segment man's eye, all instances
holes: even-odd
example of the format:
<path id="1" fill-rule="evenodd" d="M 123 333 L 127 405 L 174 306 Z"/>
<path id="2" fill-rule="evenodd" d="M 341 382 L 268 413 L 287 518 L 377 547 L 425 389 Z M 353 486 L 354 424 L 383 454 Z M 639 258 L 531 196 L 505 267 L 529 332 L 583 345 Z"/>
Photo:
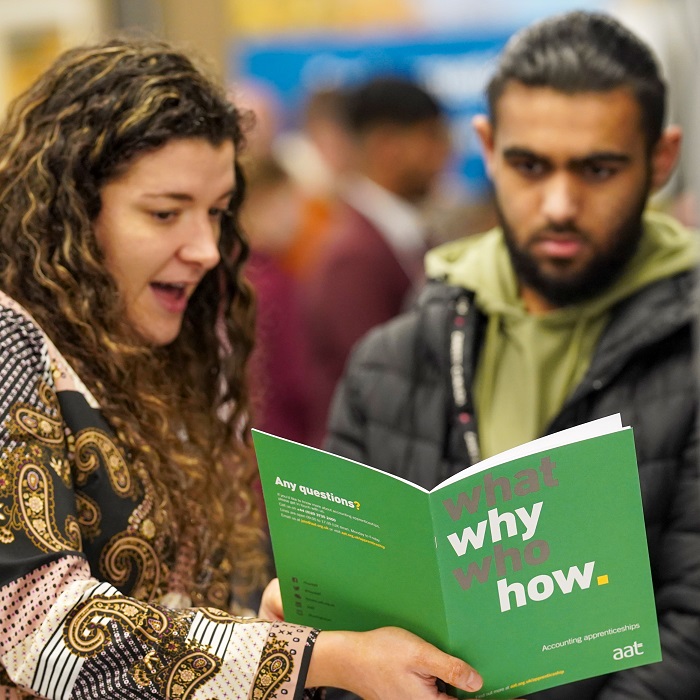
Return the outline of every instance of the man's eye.
<path id="1" fill-rule="evenodd" d="M 541 161 L 528 159 L 521 160 L 517 160 L 511 161 L 511 165 L 517 172 L 526 177 L 537 177 L 543 175 L 546 171 L 546 167 Z"/>
<path id="2" fill-rule="evenodd" d="M 582 166 L 581 171 L 582 176 L 588 180 L 593 181 L 604 181 L 615 175 L 618 170 L 616 167 L 608 165 L 598 164 L 593 163 Z"/>

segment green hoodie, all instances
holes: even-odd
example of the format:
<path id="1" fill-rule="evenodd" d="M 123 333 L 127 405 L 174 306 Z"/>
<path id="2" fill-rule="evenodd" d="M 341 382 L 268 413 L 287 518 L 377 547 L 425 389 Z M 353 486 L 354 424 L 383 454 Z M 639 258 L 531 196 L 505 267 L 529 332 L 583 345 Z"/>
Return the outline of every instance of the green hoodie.
<path id="1" fill-rule="evenodd" d="M 590 363 L 595 347 L 613 306 L 650 283 L 693 268 L 698 260 L 697 237 L 670 217 L 649 211 L 644 217 L 644 232 L 638 249 L 620 278 L 600 295 L 580 304 L 561 308 L 542 315 L 528 315 L 518 293 L 518 286 L 500 228 L 445 244 L 429 252 L 426 257 L 426 275 L 475 291 L 475 303 L 488 317 L 485 343 L 476 372 L 474 391 L 476 407 L 479 417 L 479 435 L 483 458 L 540 436 L 583 376 Z"/>

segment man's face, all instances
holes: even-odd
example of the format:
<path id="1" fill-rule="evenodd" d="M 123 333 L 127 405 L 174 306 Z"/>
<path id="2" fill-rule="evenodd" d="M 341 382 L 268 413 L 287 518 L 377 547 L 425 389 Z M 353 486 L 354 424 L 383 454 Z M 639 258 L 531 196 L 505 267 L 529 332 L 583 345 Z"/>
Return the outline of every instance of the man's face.
<path id="1" fill-rule="evenodd" d="M 533 313 L 543 312 L 597 295 L 617 278 L 635 250 L 641 234 L 641 217 L 651 185 L 652 169 L 638 104 L 631 93 L 622 88 L 600 93 L 565 94 L 549 88 L 529 87 L 513 82 L 507 86 L 497 104 L 495 128 L 484 122 L 475 125 L 484 146 L 488 169 L 493 181 L 498 212 L 526 307 Z"/>
<path id="2" fill-rule="evenodd" d="M 395 161 L 397 169 L 401 171 L 401 195 L 409 201 L 419 202 L 429 194 L 439 176 L 443 171 L 450 154 L 451 144 L 447 124 L 440 118 L 426 120 L 402 129 L 401 146 L 398 150 Z"/>

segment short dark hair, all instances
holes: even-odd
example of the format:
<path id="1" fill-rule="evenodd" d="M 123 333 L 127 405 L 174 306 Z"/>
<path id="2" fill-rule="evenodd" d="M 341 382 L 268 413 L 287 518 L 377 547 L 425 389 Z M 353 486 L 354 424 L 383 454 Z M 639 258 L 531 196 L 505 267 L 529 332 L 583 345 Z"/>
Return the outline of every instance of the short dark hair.
<path id="1" fill-rule="evenodd" d="M 555 16 L 534 24 L 515 34 L 508 42 L 499 60 L 497 68 L 487 87 L 486 93 L 491 120 L 495 123 L 497 104 L 508 83 L 514 81 L 533 87 L 549 87 L 568 94 L 584 92 L 603 92 L 625 87 L 631 90 L 641 109 L 642 126 L 646 135 L 649 149 L 656 144 L 663 130 L 666 98 L 666 86 L 657 61 L 651 49 L 637 36 L 609 15 L 593 12 L 575 11 Z"/>
<path id="2" fill-rule="evenodd" d="M 398 76 L 379 76 L 348 90 L 345 101 L 347 126 L 351 132 L 359 135 L 377 126 L 388 124 L 402 126 L 410 126 L 420 122 L 440 118 L 444 115 L 443 109 L 435 97 L 413 80 Z"/>

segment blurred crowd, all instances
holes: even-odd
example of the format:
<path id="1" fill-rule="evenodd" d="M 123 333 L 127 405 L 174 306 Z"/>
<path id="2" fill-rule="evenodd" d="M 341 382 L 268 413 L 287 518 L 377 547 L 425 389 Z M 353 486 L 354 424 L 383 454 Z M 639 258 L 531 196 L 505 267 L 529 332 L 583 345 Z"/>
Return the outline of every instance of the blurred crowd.
<path id="1" fill-rule="evenodd" d="M 253 248 L 248 276 L 258 295 L 258 339 L 253 370 L 257 406 L 255 427 L 311 445 L 321 445 L 331 398 L 352 346 L 369 330 L 405 310 L 418 293 L 423 280 L 423 257 L 429 248 L 445 240 L 488 228 L 495 221 L 489 202 L 465 203 L 451 198 L 446 180 L 451 153 L 450 130 L 444 108 L 426 88 L 405 76 L 379 75 L 348 88 L 322 88 L 310 95 L 296 131 L 280 130 L 280 108 L 271 92 L 253 83 L 237 86 L 234 97 L 254 115 L 244 160 L 247 178 L 247 197 L 242 217 Z"/>

